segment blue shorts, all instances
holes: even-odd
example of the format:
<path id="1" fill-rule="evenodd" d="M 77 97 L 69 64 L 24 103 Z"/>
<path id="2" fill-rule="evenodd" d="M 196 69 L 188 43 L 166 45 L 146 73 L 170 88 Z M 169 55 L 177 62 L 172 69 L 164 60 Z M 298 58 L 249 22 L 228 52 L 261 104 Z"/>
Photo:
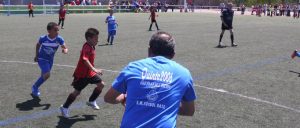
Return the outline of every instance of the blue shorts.
<path id="1" fill-rule="evenodd" d="M 109 36 L 115 36 L 116 34 L 116 30 L 112 30 L 108 32 Z"/>
<path id="2" fill-rule="evenodd" d="M 43 60 L 44 59 L 39 59 L 38 62 L 38 64 L 41 70 L 42 74 L 43 74 L 47 73 L 51 71 L 53 65 L 53 61 Z"/>

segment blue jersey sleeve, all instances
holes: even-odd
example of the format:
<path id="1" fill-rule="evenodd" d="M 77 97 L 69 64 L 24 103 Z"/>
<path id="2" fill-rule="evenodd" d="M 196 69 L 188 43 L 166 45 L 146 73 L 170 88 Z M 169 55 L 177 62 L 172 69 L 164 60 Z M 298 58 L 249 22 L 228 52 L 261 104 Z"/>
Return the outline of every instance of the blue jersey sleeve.
<path id="1" fill-rule="evenodd" d="M 195 91 L 193 85 L 193 81 L 191 78 L 188 82 L 187 88 L 185 92 L 184 91 L 183 99 L 181 100 L 188 102 L 192 101 L 196 99 L 196 96 Z"/>
<path id="2" fill-rule="evenodd" d="M 58 39 L 58 41 L 60 45 L 64 45 L 65 41 L 64 41 L 63 37 L 59 36 Z"/>
<path id="3" fill-rule="evenodd" d="M 43 37 L 45 36 L 41 36 L 40 38 L 39 36 L 38 43 L 41 44 L 42 44 L 43 40 Z"/>
<path id="4" fill-rule="evenodd" d="M 127 65 L 121 72 L 119 75 L 114 81 L 112 85 L 113 88 L 117 91 L 121 93 L 126 94 L 127 88 L 126 81 L 128 77 L 129 72 L 128 67 Z"/>

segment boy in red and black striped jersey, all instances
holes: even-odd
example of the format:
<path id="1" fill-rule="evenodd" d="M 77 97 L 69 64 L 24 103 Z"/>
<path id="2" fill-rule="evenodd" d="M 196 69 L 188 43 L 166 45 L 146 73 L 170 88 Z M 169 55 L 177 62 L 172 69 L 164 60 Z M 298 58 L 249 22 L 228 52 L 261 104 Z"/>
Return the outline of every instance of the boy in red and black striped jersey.
<path id="1" fill-rule="evenodd" d="M 59 10 L 59 23 L 58 23 L 59 26 L 61 24 L 61 29 L 64 29 L 63 25 L 64 26 L 65 15 L 66 15 L 66 9 L 64 8 L 64 5 L 61 5 L 60 10 Z M 62 24 L 61 23 L 62 23 Z"/>
<path id="2" fill-rule="evenodd" d="M 151 18 L 151 23 L 149 29 L 149 31 L 152 31 L 152 24 L 155 23 L 157 30 L 160 30 L 158 27 L 156 19 L 156 15 L 157 16 L 155 12 L 156 9 L 152 6 L 150 8 L 150 12 L 151 14 L 149 18 L 150 20 Z"/>
<path id="3" fill-rule="evenodd" d="M 104 87 L 104 83 L 100 77 L 101 74 L 102 76 L 102 72 L 100 69 L 96 69 L 94 66 L 94 61 L 96 52 L 95 51 L 95 46 L 97 45 L 99 32 L 98 30 L 93 28 L 89 28 L 85 33 L 85 37 L 87 41 L 83 46 L 79 60 L 77 66 L 73 75 L 74 79 L 72 83 L 73 88 L 74 86 L 74 91 L 70 94 L 69 95 L 66 101 L 60 108 L 62 115 L 66 118 L 70 117 L 69 116 L 69 109 L 68 111 L 69 106 L 73 103 L 76 98 L 85 87 L 89 84 L 95 84 L 97 85 L 89 99 L 87 103 L 87 105 L 92 107 L 93 109 L 98 110 L 99 106 L 97 105 L 96 100 L 102 91 L 103 87 Z"/>

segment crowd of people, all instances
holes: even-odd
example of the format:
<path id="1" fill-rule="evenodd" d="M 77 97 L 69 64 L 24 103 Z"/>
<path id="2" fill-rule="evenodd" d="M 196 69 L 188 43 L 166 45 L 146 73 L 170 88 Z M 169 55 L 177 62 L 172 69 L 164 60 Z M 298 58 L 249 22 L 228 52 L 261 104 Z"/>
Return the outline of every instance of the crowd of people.
<path id="1" fill-rule="evenodd" d="M 296 18 L 299 18 L 300 14 L 300 3 L 296 4 L 277 4 L 271 5 L 273 4 L 267 5 L 269 4 L 258 5 L 252 6 L 252 7 L 251 15 L 255 15 L 253 14 L 255 13 L 257 17 L 258 16 L 260 17 L 261 15 L 268 16 L 284 16 Z"/>
<path id="2" fill-rule="evenodd" d="M 115 1 L 109 0 L 108 3 L 106 3 L 110 9 L 126 9 L 133 10 L 137 12 L 143 12 L 150 11 L 150 6 L 154 6 L 157 10 L 157 12 L 167 12 L 170 8 L 172 11 L 173 12 L 175 8 L 175 3 L 167 3 L 166 1 L 164 2 L 158 1 L 160 0 L 149 2 L 151 1 L 145 0 L 146 1 L 134 0 L 120 0 Z M 64 4 L 67 4 L 72 6 L 81 5 L 103 5 L 103 3 L 99 0 L 70 0 L 65 2 Z"/>

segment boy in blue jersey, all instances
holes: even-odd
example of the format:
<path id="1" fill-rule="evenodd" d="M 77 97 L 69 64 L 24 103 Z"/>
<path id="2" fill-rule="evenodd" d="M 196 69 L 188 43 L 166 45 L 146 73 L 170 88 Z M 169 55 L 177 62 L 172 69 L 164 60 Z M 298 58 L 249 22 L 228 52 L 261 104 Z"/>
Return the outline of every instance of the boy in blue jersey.
<path id="1" fill-rule="evenodd" d="M 150 47 L 148 49 L 148 58 L 129 63 L 121 72 L 112 85 L 104 97 L 104 101 L 108 103 L 115 104 L 121 103 L 125 105 L 125 110 L 120 128 L 136 127 L 155 128 L 176 128 L 176 123 L 177 115 L 193 116 L 195 109 L 194 101 L 196 98 L 195 92 L 193 88 L 193 81 L 189 70 L 174 61 L 170 60 L 175 56 L 175 42 L 173 37 L 169 34 L 165 32 L 157 32 L 152 37 L 149 43 Z"/>
<path id="2" fill-rule="evenodd" d="M 113 44 L 114 37 L 116 34 L 117 27 L 118 25 L 116 21 L 115 16 L 113 16 L 113 10 L 109 10 L 110 15 L 106 18 L 105 23 L 107 23 L 108 27 L 108 31 L 107 46 L 110 42 L 110 45 L 114 45 Z"/>
<path id="3" fill-rule="evenodd" d="M 67 54 L 68 50 L 66 47 L 64 40 L 61 36 L 58 35 L 58 33 L 59 29 L 57 24 L 53 22 L 49 22 L 51 23 L 48 23 L 47 28 L 48 34 L 40 37 L 38 42 L 36 45 L 36 56 L 34 57 L 34 61 L 37 62 L 41 70 L 41 75 L 38 79 L 32 86 L 32 95 L 35 96 L 39 96 L 40 94 L 39 88 L 50 76 L 50 72 L 52 68 L 55 54 L 59 46 L 61 46 L 63 54 Z"/>

